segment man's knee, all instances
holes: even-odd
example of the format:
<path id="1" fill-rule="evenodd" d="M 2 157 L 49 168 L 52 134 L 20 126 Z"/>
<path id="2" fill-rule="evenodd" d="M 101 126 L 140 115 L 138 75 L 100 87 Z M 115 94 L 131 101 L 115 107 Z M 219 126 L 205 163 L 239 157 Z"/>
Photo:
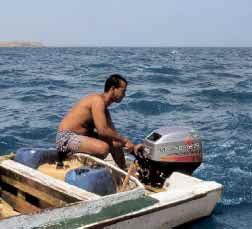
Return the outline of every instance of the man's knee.
<path id="1" fill-rule="evenodd" d="M 113 141 L 112 144 L 113 148 L 118 149 L 122 148 L 123 146 L 123 144 L 121 142 L 117 141 Z"/>
<path id="2" fill-rule="evenodd" d="M 106 158 L 109 153 L 110 149 L 110 148 L 109 144 L 108 144 L 104 142 L 100 144 L 99 149 L 99 155 L 102 159 Z"/>

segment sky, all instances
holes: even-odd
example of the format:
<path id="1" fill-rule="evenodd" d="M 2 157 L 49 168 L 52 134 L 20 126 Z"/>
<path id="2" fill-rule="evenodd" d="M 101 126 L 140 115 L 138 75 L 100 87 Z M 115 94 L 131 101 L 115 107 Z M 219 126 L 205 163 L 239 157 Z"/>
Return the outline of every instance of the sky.
<path id="1" fill-rule="evenodd" d="M 48 46 L 222 46 L 252 46 L 252 0 L 70 0 L 22 0 L 7 0 L 9 1 L 0 0 L 0 41 L 38 41 Z"/>

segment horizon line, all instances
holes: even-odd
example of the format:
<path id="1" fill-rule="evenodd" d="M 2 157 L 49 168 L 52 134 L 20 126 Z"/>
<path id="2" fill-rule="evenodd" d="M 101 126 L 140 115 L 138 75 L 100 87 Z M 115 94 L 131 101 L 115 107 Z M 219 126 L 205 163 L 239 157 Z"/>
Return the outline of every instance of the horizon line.
<path id="1" fill-rule="evenodd" d="M 252 46 L 165 46 L 167 45 L 161 46 L 135 46 L 117 45 L 112 46 L 110 45 L 89 45 L 91 46 L 85 45 L 44 45 L 40 47 L 30 47 L 33 48 L 252 48 Z M 13 47 L 1 47 L 0 45 L 0 48 L 31 48 L 29 47 L 17 47 L 19 46 Z"/>

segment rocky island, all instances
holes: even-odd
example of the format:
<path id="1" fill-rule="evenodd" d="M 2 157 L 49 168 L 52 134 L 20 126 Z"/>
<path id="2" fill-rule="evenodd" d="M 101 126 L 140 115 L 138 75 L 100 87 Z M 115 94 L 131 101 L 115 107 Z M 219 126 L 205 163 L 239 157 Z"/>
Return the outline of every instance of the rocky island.
<path id="1" fill-rule="evenodd" d="M 32 48 L 41 47 L 45 47 L 41 42 L 37 42 L 23 41 L 17 41 L 1 42 L 0 40 L 0 47 L 34 47 Z"/>

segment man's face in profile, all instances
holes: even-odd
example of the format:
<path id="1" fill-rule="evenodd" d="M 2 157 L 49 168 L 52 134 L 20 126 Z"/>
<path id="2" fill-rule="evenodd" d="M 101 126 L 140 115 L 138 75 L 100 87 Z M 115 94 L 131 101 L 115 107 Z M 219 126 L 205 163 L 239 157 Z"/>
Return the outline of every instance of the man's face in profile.
<path id="1" fill-rule="evenodd" d="M 127 87 L 127 84 L 123 81 L 121 80 L 120 82 L 120 86 L 119 87 L 114 89 L 115 97 L 115 101 L 116 103 L 120 103 L 125 96 Z"/>

